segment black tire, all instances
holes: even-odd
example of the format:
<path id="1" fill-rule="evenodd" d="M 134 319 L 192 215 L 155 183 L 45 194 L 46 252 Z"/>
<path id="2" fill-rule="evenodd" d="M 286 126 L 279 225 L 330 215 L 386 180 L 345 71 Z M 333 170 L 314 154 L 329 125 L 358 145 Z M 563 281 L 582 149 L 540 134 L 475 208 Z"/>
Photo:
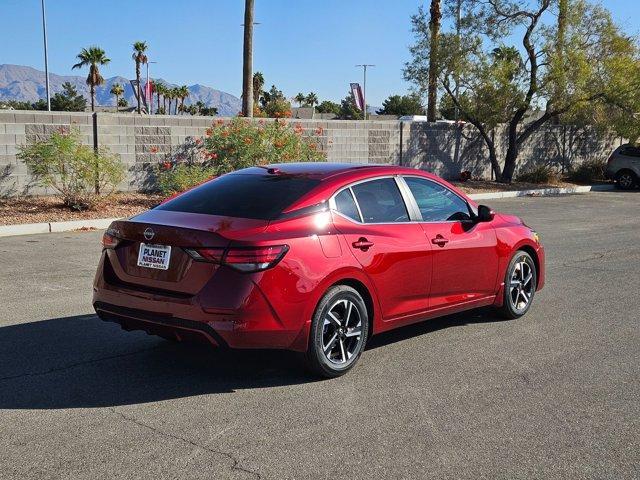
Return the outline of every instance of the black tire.
<path id="1" fill-rule="evenodd" d="M 502 316 L 507 319 L 515 319 L 520 317 L 527 313 L 533 301 L 537 285 L 537 274 L 535 263 L 530 255 L 523 250 L 516 251 L 509 264 L 505 276 L 504 281 L 503 304 L 499 311 Z"/>
<path id="2" fill-rule="evenodd" d="M 354 288 L 344 285 L 337 285 L 328 290 L 317 305 L 312 321 L 309 338 L 308 349 L 305 356 L 308 367 L 316 374 L 325 378 L 332 378 L 340 376 L 349 371 L 357 362 L 366 344 L 369 326 L 369 318 L 365 303 L 360 294 Z M 347 311 L 350 307 L 351 314 L 347 316 Z M 329 346 L 327 354 L 324 349 Z"/>
<path id="3" fill-rule="evenodd" d="M 629 190 L 633 188 L 638 183 L 638 179 L 634 172 L 630 170 L 625 169 L 617 172 L 615 179 L 615 183 L 616 187 L 622 190 Z"/>

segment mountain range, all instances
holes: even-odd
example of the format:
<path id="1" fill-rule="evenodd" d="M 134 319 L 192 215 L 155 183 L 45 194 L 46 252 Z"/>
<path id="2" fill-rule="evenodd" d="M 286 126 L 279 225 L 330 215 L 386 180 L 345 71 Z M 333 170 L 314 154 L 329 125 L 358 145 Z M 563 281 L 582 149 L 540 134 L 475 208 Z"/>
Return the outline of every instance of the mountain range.
<path id="1" fill-rule="evenodd" d="M 0 100 L 13 100 L 35 102 L 39 99 L 46 97 L 45 76 L 44 72 L 28 66 L 5 64 L 0 64 Z M 218 114 L 222 116 L 235 116 L 241 109 L 241 100 L 237 97 L 225 92 L 203 85 L 195 84 L 188 87 L 190 94 L 184 103 L 187 105 L 202 101 L 206 106 L 218 108 Z M 123 86 L 125 91 L 124 95 L 130 106 L 136 105 L 135 95 L 129 79 L 118 76 L 105 79 L 105 84 L 96 89 L 96 104 L 104 106 L 115 106 L 115 97 L 109 93 L 113 83 L 119 83 Z M 86 77 L 80 76 L 63 76 L 49 73 L 51 96 L 62 91 L 62 83 L 69 82 L 74 85 L 79 93 L 89 99 L 89 87 L 85 84 Z M 162 79 L 153 79 L 169 86 L 178 86 Z"/>

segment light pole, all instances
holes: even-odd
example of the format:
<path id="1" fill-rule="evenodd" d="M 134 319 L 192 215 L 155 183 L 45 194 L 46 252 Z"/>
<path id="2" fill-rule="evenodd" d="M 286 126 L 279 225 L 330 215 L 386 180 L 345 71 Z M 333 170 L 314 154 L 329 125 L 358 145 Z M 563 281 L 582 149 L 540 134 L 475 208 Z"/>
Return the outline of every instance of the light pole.
<path id="1" fill-rule="evenodd" d="M 362 67 L 363 69 L 363 104 L 364 102 L 363 109 L 363 116 L 364 120 L 367 120 L 367 113 L 366 92 L 366 83 L 367 67 L 375 67 L 375 65 L 373 64 L 358 64 L 360 65 L 356 65 L 356 67 Z"/>
<path id="2" fill-rule="evenodd" d="M 147 99 L 149 107 L 149 115 L 153 114 L 153 92 L 149 84 L 150 79 L 149 76 L 149 65 L 150 63 L 157 64 L 157 62 L 153 61 L 147 61 L 146 64 L 146 83 L 145 92 L 148 88 L 148 96 L 149 98 Z"/>
<path id="3" fill-rule="evenodd" d="M 44 49 L 45 71 L 46 96 L 47 98 L 47 110 L 51 112 L 50 87 L 49 83 L 48 62 L 48 49 L 47 42 L 46 21 L 46 17 L 45 0 L 41 0 L 42 18 L 43 29 Z"/>

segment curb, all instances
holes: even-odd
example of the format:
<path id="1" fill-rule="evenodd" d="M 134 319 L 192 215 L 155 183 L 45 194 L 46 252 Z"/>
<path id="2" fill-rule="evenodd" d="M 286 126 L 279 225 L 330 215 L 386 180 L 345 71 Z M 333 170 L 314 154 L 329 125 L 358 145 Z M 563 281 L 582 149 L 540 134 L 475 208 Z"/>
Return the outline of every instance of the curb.
<path id="1" fill-rule="evenodd" d="M 568 194 L 586 193 L 598 191 L 611 191 L 615 190 L 614 185 L 602 184 L 604 185 L 579 186 L 575 187 L 557 188 L 535 189 L 515 191 L 495 192 L 472 194 L 467 195 L 472 199 L 477 200 L 511 198 L 535 196 L 548 196 Z"/>
<path id="2" fill-rule="evenodd" d="M 0 237 L 48 233 L 68 232 L 83 229 L 106 229 L 112 221 L 118 220 L 118 218 L 109 218 L 105 219 L 92 219 L 71 221 L 27 224 L 10 225 L 0 226 Z"/>
<path id="3" fill-rule="evenodd" d="M 10 225 L 0 226 L 0 237 L 48 233 L 68 232 L 83 229 L 106 229 L 114 221 L 119 218 L 108 218 L 106 219 L 92 219 L 72 221 L 41 223 Z M 515 191 L 481 193 L 467 195 L 474 200 L 480 200 L 510 198 L 534 196 L 549 196 L 567 194 L 585 193 L 599 191 L 611 191 L 616 188 L 612 185 L 595 185 L 591 186 L 583 186 L 563 188 L 552 188 Z"/>

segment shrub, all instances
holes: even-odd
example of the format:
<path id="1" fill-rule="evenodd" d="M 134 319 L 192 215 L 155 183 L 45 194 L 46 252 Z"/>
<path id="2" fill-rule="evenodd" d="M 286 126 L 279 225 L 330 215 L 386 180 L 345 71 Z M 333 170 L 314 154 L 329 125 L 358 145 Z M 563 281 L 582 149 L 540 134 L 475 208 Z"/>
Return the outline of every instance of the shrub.
<path id="1" fill-rule="evenodd" d="M 194 164 L 180 163 L 173 165 L 169 162 L 162 163 L 158 175 L 158 185 L 161 192 L 168 195 L 178 192 L 182 192 L 211 178 L 217 175 L 215 168 L 200 164 Z"/>
<path id="2" fill-rule="evenodd" d="M 568 179 L 574 182 L 581 183 L 590 183 L 599 181 L 603 181 L 606 179 L 605 175 L 606 163 L 597 159 L 592 159 L 584 162 L 575 169 L 571 169 L 568 175 Z"/>
<path id="3" fill-rule="evenodd" d="M 544 184 L 555 183 L 559 180 L 556 173 L 549 165 L 538 165 L 518 175 L 517 181 L 522 182 L 540 184 Z"/>
<path id="4" fill-rule="evenodd" d="M 102 149 L 97 152 L 92 148 L 81 143 L 78 130 L 67 132 L 61 129 L 45 140 L 37 141 L 32 144 L 19 147 L 18 158 L 25 162 L 30 173 L 38 186 L 53 189 L 59 193 L 65 206 L 78 210 L 92 209 L 102 200 L 114 192 L 118 184 L 124 179 L 125 169 L 119 158 Z"/>
<path id="5" fill-rule="evenodd" d="M 325 153 L 320 150 L 319 138 L 323 132 L 321 128 L 317 128 L 311 135 L 304 135 L 302 125 L 298 124 L 293 125 L 283 120 L 268 121 L 260 120 L 256 122 L 241 118 L 235 118 L 229 121 L 218 120 L 208 129 L 204 139 L 188 139 L 181 149 L 172 159 L 164 161 L 158 167 L 158 186 L 165 195 L 182 191 L 211 177 L 251 166 L 294 161 L 320 161 L 326 158 Z"/>

